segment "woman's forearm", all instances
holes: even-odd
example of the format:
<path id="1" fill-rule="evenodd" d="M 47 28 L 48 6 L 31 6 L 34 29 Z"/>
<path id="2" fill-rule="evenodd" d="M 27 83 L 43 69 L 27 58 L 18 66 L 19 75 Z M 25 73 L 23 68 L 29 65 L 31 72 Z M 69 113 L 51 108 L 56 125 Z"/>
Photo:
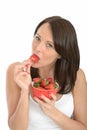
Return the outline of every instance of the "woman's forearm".
<path id="1" fill-rule="evenodd" d="M 29 104 L 29 95 L 27 91 L 26 90 L 22 90 L 21 93 L 19 101 L 16 109 L 14 113 L 9 119 L 8 123 L 11 130 L 27 130 L 28 124 L 28 118 Z"/>
<path id="2" fill-rule="evenodd" d="M 85 124 L 80 123 L 80 121 L 77 121 L 72 119 L 68 117 L 64 114 L 58 111 L 57 110 L 56 115 L 55 113 L 53 117 L 51 117 L 62 129 L 67 130 L 87 130 L 87 126 L 83 125 Z"/>

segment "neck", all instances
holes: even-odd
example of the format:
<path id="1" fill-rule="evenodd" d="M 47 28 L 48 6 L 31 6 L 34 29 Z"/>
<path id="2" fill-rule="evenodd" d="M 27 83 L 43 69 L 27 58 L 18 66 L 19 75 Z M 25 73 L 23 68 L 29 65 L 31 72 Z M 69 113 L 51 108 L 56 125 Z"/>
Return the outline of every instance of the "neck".
<path id="1" fill-rule="evenodd" d="M 39 74 L 41 78 L 45 78 L 52 77 L 54 80 L 54 67 L 46 67 L 42 68 L 39 68 Z"/>

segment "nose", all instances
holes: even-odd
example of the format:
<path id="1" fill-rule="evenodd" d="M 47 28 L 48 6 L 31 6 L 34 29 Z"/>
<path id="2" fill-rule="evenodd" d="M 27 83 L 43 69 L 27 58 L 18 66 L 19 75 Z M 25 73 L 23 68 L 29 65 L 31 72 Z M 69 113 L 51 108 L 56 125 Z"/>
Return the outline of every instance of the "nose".
<path id="1" fill-rule="evenodd" d="M 41 52 L 43 49 L 43 44 L 39 43 L 36 48 L 37 53 L 38 52 Z"/>

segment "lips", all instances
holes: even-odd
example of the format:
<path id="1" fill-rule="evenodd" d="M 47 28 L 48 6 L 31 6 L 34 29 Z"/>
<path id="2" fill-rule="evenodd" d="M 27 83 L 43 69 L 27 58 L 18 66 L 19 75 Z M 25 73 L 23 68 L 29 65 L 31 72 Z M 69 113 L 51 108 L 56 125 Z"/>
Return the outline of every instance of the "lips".
<path id="1" fill-rule="evenodd" d="M 34 54 L 32 54 L 29 59 L 31 60 L 31 62 L 35 63 L 39 61 L 40 59 L 38 55 Z"/>

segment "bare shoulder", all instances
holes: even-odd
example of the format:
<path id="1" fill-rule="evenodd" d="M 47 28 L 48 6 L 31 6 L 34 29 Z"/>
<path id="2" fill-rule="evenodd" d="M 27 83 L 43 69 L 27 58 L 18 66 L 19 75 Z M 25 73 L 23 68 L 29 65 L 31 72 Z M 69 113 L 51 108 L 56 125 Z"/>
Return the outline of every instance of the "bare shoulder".
<path id="1" fill-rule="evenodd" d="M 15 62 L 11 64 L 10 64 L 7 69 L 7 75 L 12 74 L 16 65 L 20 64 L 20 62 Z"/>
<path id="2" fill-rule="evenodd" d="M 77 93 L 82 94 L 85 93 L 87 96 L 87 84 L 86 77 L 83 70 L 81 69 L 79 69 L 77 73 L 77 76 L 74 89 L 73 92 L 74 95 L 78 95 L 79 94 Z M 82 92 L 83 92 L 84 93 L 82 93 Z"/>
<path id="3" fill-rule="evenodd" d="M 77 76 L 75 85 L 75 89 L 81 89 L 79 88 L 84 89 L 82 88 L 87 89 L 87 86 L 86 77 L 83 70 L 81 69 L 80 68 L 77 72 Z"/>
<path id="4" fill-rule="evenodd" d="M 77 78 L 84 78 L 86 80 L 85 74 L 83 70 L 81 69 L 80 68 L 77 72 Z"/>
<path id="5" fill-rule="evenodd" d="M 16 86 L 15 82 L 14 81 L 14 69 L 16 65 L 20 64 L 20 62 L 16 62 L 11 64 L 10 64 L 7 69 L 6 76 L 6 88 L 10 88 L 9 89 L 11 88 L 12 89 L 14 85 Z"/>
<path id="6" fill-rule="evenodd" d="M 86 113 L 87 109 L 86 111 L 87 105 L 87 84 L 85 75 L 82 69 L 79 69 L 77 73 L 77 77 L 75 85 L 73 92 L 74 102 L 74 109 L 75 107 L 74 111 L 74 115 L 75 119 L 81 122 L 86 125 L 87 128 L 87 111 Z"/>
<path id="7" fill-rule="evenodd" d="M 10 90 L 8 91 L 12 90 L 11 91 L 18 88 L 15 82 L 14 81 L 14 69 L 16 65 L 20 64 L 20 62 L 17 62 L 10 64 L 7 69 L 6 76 L 6 90 Z M 14 88 L 14 86 L 15 86 L 15 87 Z"/>

